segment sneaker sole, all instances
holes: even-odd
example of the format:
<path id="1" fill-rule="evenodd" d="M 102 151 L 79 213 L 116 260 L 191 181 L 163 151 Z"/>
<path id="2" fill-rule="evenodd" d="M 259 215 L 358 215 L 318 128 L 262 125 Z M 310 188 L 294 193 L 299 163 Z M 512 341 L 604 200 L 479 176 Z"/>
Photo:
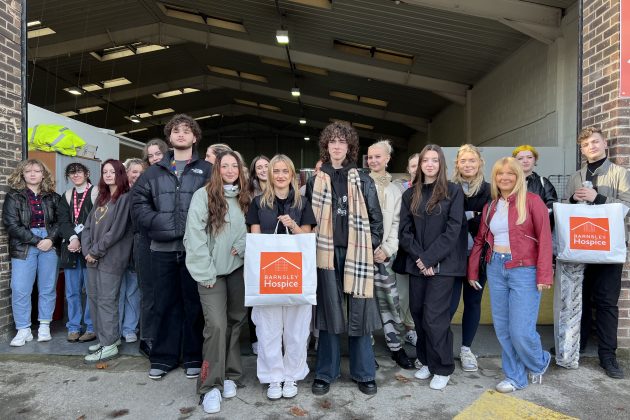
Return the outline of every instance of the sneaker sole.
<path id="1" fill-rule="evenodd" d="M 295 398 L 297 395 L 297 391 L 295 394 L 291 395 L 287 395 L 283 394 L 282 397 L 282 398 L 289 399 Z"/>
<path id="2" fill-rule="evenodd" d="M 277 397 L 271 397 L 268 395 L 267 394 L 267 399 L 272 401 L 276 401 L 281 399 L 282 397 L 282 395 L 281 395 Z"/>
<path id="3" fill-rule="evenodd" d="M 39 337 L 37 338 L 37 342 L 47 342 L 52 340 L 52 338 L 50 335 L 49 337 L 45 337 L 41 338 Z"/>
<path id="4" fill-rule="evenodd" d="M 218 409 L 214 410 L 215 409 L 211 410 L 206 410 L 204 407 L 203 410 L 204 412 L 208 414 L 215 414 L 220 412 L 220 406 Z"/>
<path id="5" fill-rule="evenodd" d="M 467 372 L 474 372 L 478 371 L 478 367 L 472 368 L 464 368 L 462 365 L 462 371 Z"/>
<path id="6" fill-rule="evenodd" d="M 159 380 L 163 378 L 167 374 L 165 371 L 165 373 L 158 375 L 152 375 L 150 374 L 148 375 L 150 379 L 155 380 Z"/>
<path id="7" fill-rule="evenodd" d="M 199 377 L 201 375 L 197 374 L 191 374 L 193 375 L 186 374 L 186 378 L 191 379 L 195 379 Z"/>
<path id="8" fill-rule="evenodd" d="M 118 358 L 121 355 L 117 354 L 115 355 L 109 356 L 105 358 L 102 358 L 98 360 L 92 361 L 84 360 L 84 364 L 93 365 L 91 364 L 96 364 L 102 362 L 104 362 Z"/>
<path id="9" fill-rule="evenodd" d="M 227 393 L 222 393 L 222 397 L 226 399 L 232 398 L 236 396 L 237 394 L 235 390 L 233 393 L 225 394 Z"/>

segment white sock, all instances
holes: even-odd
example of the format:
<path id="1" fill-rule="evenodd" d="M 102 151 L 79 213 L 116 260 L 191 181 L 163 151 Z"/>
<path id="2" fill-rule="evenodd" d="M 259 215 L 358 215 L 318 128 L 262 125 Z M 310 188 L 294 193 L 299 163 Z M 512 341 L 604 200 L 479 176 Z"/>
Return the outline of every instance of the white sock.
<path id="1" fill-rule="evenodd" d="M 467 353 L 471 352 L 471 351 L 470 347 L 462 346 L 461 347 L 461 352 L 463 353 Z"/>

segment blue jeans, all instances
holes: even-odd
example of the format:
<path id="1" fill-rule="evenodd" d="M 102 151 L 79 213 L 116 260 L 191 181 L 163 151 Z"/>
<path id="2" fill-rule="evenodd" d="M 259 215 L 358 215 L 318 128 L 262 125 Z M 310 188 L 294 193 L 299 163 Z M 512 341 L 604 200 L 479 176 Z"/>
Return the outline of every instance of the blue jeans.
<path id="1" fill-rule="evenodd" d="M 15 258 L 11 259 L 12 266 L 11 275 L 12 304 L 13 316 L 17 329 L 29 328 L 31 324 L 31 296 L 36 276 L 39 294 L 38 305 L 38 321 L 51 322 L 56 300 L 56 283 L 58 271 L 57 267 L 58 257 L 54 248 L 44 253 L 34 246 L 29 246 L 27 256 L 24 260 Z M 40 237 L 47 237 L 46 228 L 31 228 L 32 233 Z"/>
<path id="2" fill-rule="evenodd" d="M 68 268 L 64 269 L 65 277 L 65 294 L 67 303 L 68 319 L 66 326 L 69 333 L 77 332 L 81 333 L 81 323 L 82 315 L 86 328 L 86 332 L 94 332 L 94 329 L 90 314 L 88 298 L 85 303 L 85 309 L 82 308 L 82 291 L 85 287 L 87 296 L 87 269 L 83 258 L 79 257 L 77 260 L 77 264 L 76 268 Z"/>
<path id="3" fill-rule="evenodd" d="M 537 290 L 536 279 L 536 268 L 532 266 L 506 269 L 504 263 L 511 260 L 511 254 L 493 252 L 490 262 L 487 266 L 487 274 L 490 291 L 492 313 L 495 331 L 502 348 L 502 367 L 507 380 L 513 384 L 517 389 L 525 388 L 528 384 L 527 370 L 533 374 L 541 374 L 545 372 L 551 359 L 549 352 L 543 351 L 540 337 L 536 330 L 536 323 L 538 315 L 541 293 Z"/>
<path id="4" fill-rule="evenodd" d="M 328 383 L 334 382 L 340 375 L 340 361 L 341 357 L 340 348 L 340 342 L 341 334 L 330 334 L 324 330 L 319 330 L 319 337 L 317 354 L 315 379 L 323 380 Z M 349 336 L 349 350 L 350 372 L 351 378 L 358 382 L 365 382 L 375 380 L 375 359 L 371 342 L 371 335 L 364 336 Z"/>
<path id="5" fill-rule="evenodd" d="M 119 328 L 123 336 L 137 332 L 138 323 L 140 318 L 140 291 L 138 285 L 138 280 L 137 273 L 128 268 L 123 275 L 121 284 L 119 302 Z"/>

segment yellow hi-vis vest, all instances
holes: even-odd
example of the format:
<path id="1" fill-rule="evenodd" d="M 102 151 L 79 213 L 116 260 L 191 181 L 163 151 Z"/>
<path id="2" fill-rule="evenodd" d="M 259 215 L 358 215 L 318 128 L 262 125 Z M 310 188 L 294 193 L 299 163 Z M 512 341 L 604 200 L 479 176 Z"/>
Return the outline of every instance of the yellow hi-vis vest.
<path id="1" fill-rule="evenodd" d="M 76 156 L 76 148 L 86 145 L 85 141 L 67 127 L 61 125 L 41 124 L 28 129 L 28 137 L 29 141 L 28 146 L 29 150 L 53 151 L 70 156 Z"/>

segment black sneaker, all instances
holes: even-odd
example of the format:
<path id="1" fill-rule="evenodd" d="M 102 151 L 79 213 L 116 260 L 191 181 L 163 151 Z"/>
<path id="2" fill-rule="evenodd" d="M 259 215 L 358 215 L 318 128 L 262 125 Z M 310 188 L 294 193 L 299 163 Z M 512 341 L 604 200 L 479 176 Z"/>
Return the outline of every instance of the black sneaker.
<path id="1" fill-rule="evenodd" d="M 624 373 L 623 369 L 619 366 L 616 358 L 613 357 L 600 361 L 600 365 L 605 371 L 608 376 L 615 379 L 624 379 Z"/>
<path id="2" fill-rule="evenodd" d="M 404 350 L 405 349 L 401 349 L 401 350 L 391 352 L 391 358 L 395 361 L 397 365 L 403 369 L 408 369 L 406 370 L 414 369 L 414 365 L 412 361 L 409 359 Z"/>

